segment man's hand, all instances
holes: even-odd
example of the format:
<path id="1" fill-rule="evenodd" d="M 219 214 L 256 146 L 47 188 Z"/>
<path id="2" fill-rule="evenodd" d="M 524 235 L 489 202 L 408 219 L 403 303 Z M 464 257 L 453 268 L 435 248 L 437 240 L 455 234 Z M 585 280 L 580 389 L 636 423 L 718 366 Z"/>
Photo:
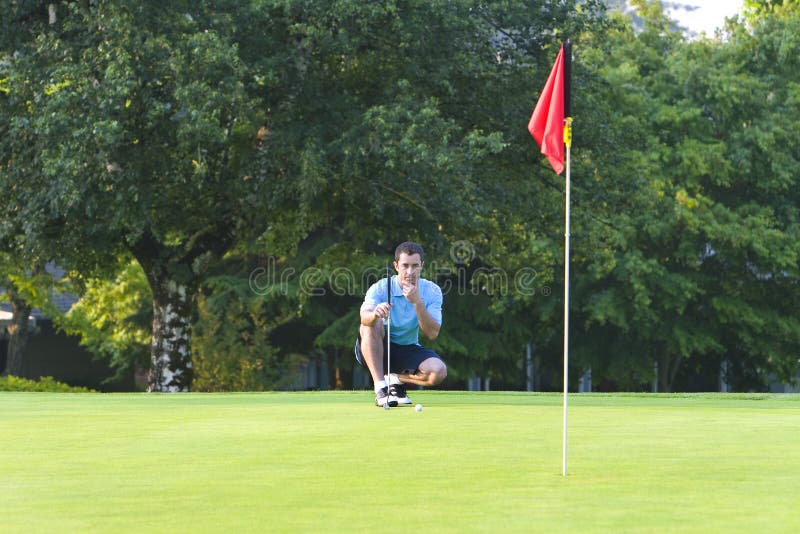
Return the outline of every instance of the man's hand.
<path id="1" fill-rule="evenodd" d="M 428 339 L 435 339 L 438 335 L 441 326 L 432 318 L 426 307 L 420 295 L 419 288 L 419 280 L 417 279 L 414 281 L 401 281 L 401 288 L 405 297 L 414 307 L 417 317 L 420 330 Z"/>
<path id="2" fill-rule="evenodd" d="M 373 326 L 377 320 L 388 318 L 392 306 L 386 302 L 383 302 L 373 307 L 365 305 L 360 309 L 361 324 L 365 326 Z"/>
<path id="3" fill-rule="evenodd" d="M 385 319 L 389 317 L 391 307 L 390 303 L 384 302 L 377 305 L 373 311 L 375 319 Z"/>
<path id="4" fill-rule="evenodd" d="M 401 281 L 401 288 L 404 296 L 410 303 L 415 304 L 421 302 L 421 298 L 419 292 L 418 280 L 414 282 L 405 281 Z"/>

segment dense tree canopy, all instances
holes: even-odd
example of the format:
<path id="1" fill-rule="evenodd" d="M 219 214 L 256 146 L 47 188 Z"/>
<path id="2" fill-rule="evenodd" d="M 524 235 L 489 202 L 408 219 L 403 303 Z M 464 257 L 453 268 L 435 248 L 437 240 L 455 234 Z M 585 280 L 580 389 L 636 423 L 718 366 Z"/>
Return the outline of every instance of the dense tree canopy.
<path id="1" fill-rule="evenodd" d="M 563 258 L 563 182 L 539 155 L 524 126 L 562 39 L 574 41 L 573 257 L 572 342 L 575 369 L 592 368 L 595 380 L 610 388 L 640 389 L 651 382 L 656 367 L 660 389 L 684 388 L 692 371 L 715 376 L 723 362 L 737 388 L 760 388 L 770 372 L 787 381 L 799 371 L 800 319 L 794 306 L 798 289 L 797 85 L 794 80 L 800 11 L 793 3 L 748 2 L 747 21 L 731 21 L 719 38 L 687 41 L 664 17 L 657 2 L 636 2 L 641 29 L 596 2 L 521 0 L 477 2 L 251 0 L 244 2 L 11 2 L 3 12 L 0 42 L 0 166 L 5 214 L 0 226 L 5 252 L 57 260 L 88 278 L 85 301 L 68 323 L 95 351 L 111 356 L 120 368 L 147 365 L 141 354 L 148 349 L 152 390 L 211 389 L 257 389 L 286 386 L 287 371 L 324 353 L 331 368 L 347 368 L 362 295 L 400 240 L 418 239 L 428 250 L 426 275 L 447 288 L 445 326 L 436 347 L 451 359 L 451 379 L 460 383 L 475 373 L 509 387 L 522 387 L 524 346 L 533 343 L 543 387 L 558 384 Z M 141 331 L 126 326 L 152 320 L 152 342 L 146 350 Z M 142 300 L 152 298 L 152 315 L 142 312 Z"/>
<path id="2" fill-rule="evenodd" d="M 589 336 L 604 341 L 603 350 L 593 349 L 586 359 L 624 383 L 643 382 L 655 363 L 658 367 L 660 389 L 671 389 L 681 363 L 688 360 L 712 375 L 723 361 L 736 362 L 738 376 L 727 377 L 741 387 L 751 387 L 758 371 L 768 369 L 789 381 L 796 373 L 800 324 L 792 303 L 797 293 L 797 160 L 792 126 L 798 111 L 792 98 L 793 82 L 783 69 L 787 62 L 773 55 L 784 47 L 795 48 L 783 26 L 798 15 L 777 9 L 770 17 L 751 19 L 752 31 L 739 22 L 729 25 L 724 40 L 685 42 L 669 25 L 656 4 L 641 4 L 638 9 L 645 22 L 641 32 L 623 31 L 592 47 L 590 55 L 609 84 L 611 101 L 625 114 L 626 126 L 637 144 L 627 143 L 621 158 L 634 158 L 635 167 L 604 166 L 601 171 L 629 183 L 616 191 L 629 198 L 614 200 L 613 210 L 635 198 L 633 208 L 609 219 L 611 254 L 604 270 L 592 265 L 595 277 L 580 278 Z"/>

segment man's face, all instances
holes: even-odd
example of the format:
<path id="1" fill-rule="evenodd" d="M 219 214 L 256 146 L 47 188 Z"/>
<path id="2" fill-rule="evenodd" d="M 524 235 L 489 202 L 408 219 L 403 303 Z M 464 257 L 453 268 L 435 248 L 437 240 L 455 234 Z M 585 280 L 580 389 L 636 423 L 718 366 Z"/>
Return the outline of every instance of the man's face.
<path id="1" fill-rule="evenodd" d="M 416 284 L 419 279 L 423 264 L 419 254 L 417 253 L 409 255 L 406 253 L 401 253 L 398 258 L 394 263 L 394 266 L 398 273 L 400 282 Z"/>

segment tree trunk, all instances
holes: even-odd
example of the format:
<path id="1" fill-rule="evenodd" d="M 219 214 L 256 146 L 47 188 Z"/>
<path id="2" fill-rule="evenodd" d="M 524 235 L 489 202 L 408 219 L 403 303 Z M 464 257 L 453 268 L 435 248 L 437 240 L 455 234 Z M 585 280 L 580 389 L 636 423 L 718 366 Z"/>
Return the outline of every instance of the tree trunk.
<path id="1" fill-rule="evenodd" d="M 179 246 L 168 246 L 160 242 L 151 233 L 146 232 L 130 245 L 130 250 L 145 272 L 153 297 L 153 322 L 151 348 L 151 367 L 149 371 L 147 392 L 182 392 L 190 390 L 193 377 L 193 369 L 191 353 L 191 328 L 197 302 L 197 292 L 206 267 L 212 259 L 221 257 L 231 244 L 233 238 L 225 221 L 218 221 L 219 226 L 206 233 L 196 234 Z"/>
<path id="2" fill-rule="evenodd" d="M 194 288 L 189 285 L 181 284 L 171 279 L 158 279 L 150 276 L 153 295 L 153 331 L 151 347 L 151 365 L 147 388 L 147 392 L 185 392 L 190 390 L 193 373 L 190 348 L 191 338 L 191 327 L 196 295 Z"/>
<path id="3" fill-rule="evenodd" d="M 353 385 L 353 374 L 352 372 L 353 360 L 347 357 L 350 353 L 341 354 L 340 348 L 334 348 L 332 354 L 330 351 L 327 356 L 328 378 L 328 387 L 332 389 L 341 390 L 352 389 Z"/>
<path id="4" fill-rule="evenodd" d="M 660 392 L 671 393 L 672 391 L 674 381 L 683 359 L 680 355 L 671 357 L 666 350 L 662 350 L 658 366 L 658 374 L 659 390 Z"/>
<path id="5" fill-rule="evenodd" d="M 11 323 L 7 328 L 9 335 L 7 362 L 5 374 L 16 376 L 23 376 L 24 368 L 24 354 L 28 342 L 29 332 L 29 317 L 32 309 L 30 305 L 19 297 L 13 285 L 10 285 L 7 291 L 12 308 L 12 318 Z"/>

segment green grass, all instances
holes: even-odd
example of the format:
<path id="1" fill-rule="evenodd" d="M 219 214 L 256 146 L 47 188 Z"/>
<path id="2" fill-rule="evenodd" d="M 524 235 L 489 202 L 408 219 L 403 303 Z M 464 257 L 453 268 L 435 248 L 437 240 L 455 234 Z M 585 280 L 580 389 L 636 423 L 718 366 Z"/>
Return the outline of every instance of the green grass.
<path id="1" fill-rule="evenodd" d="M 227 531 L 442 532 L 800 532 L 800 395 L 571 395 L 569 477 L 561 477 L 561 396 L 547 394 L 412 392 L 413 401 L 426 405 L 422 414 L 410 408 L 378 410 L 367 392 L 163 395 L 0 393 L 0 488 L 3 532 L 222 532 Z"/>

